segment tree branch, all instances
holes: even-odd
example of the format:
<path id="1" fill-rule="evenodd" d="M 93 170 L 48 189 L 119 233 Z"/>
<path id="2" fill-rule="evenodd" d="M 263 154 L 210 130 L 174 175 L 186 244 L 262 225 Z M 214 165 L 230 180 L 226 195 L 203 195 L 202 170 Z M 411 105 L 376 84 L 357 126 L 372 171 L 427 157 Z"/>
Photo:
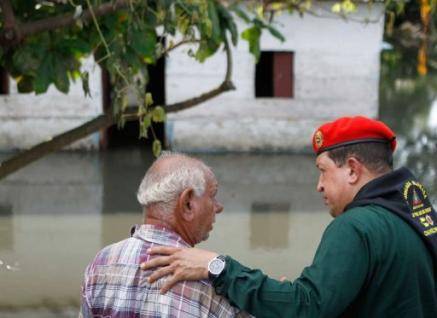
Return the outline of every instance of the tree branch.
<path id="1" fill-rule="evenodd" d="M 232 82 L 224 81 L 221 85 L 214 89 L 206 93 L 200 95 L 196 97 L 180 102 L 165 106 L 165 109 L 167 113 L 182 111 L 197 105 L 201 103 L 211 99 L 227 91 L 235 89 L 235 87 Z"/>
<path id="2" fill-rule="evenodd" d="M 1 8 L 4 20 L 4 26 L 5 28 L 12 27 L 15 25 L 15 16 L 13 12 L 11 4 L 9 0 L 0 0 L 0 8 Z"/>
<path id="3" fill-rule="evenodd" d="M 182 45 L 190 43 L 196 43 L 200 42 L 200 40 L 194 39 L 184 39 L 186 40 L 181 40 L 181 41 L 175 44 L 164 49 L 161 55 L 166 55 L 171 51 Z"/>
<path id="4" fill-rule="evenodd" d="M 227 64 L 225 78 L 223 82 L 216 88 L 210 91 L 193 98 L 180 102 L 169 105 L 165 107 L 166 112 L 168 113 L 181 111 L 192 107 L 217 96 L 224 92 L 235 89 L 235 87 L 231 80 L 232 76 L 232 70 L 233 66 L 232 55 L 227 39 L 224 41 L 225 45 L 225 49 L 227 60 Z"/>
<path id="5" fill-rule="evenodd" d="M 1 43 L 5 42 L 14 41 L 15 38 L 20 37 L 20 32 L 18 28 L 12 6 L 9 0 L 0 0 L 0 7 L 1 9 L 4 22 L 3 30 L 1 34 L 0 35 L 0 39 Z"/>
<path id="6" fill-rule="evenodd" d="M 49 18 L 25 23 L 20 25 L 14 19 L 13 24 L 8 28 L 5 27 L 1 35 L 3 45 L 8 46 L 16 45 L 17 44 L 26 37 L 42 32 L 70 26 L 76 23 L 77 19 L 86 22 L 93 20 L 93 12 L 95 17 L 103 16 L 114 12 L 122 8 L 129 6 L 130 0 L 114 0 L 83 11 L 82 15 L 76 19 L 73 13 L 64 14 Z M 14 17 L 9 1 L 10 0 L 0 0 L 0 3 L 5 21 L 7 17 Z M 14 32 L 12 38 L 9 38 L 11 30 Z M 10 9 L 10 11 L 4 11 L 6 10 L 3 8 Z"/>
<path id="7" fill-rule="evenodd" d="M 80 126 L 59 135 L 46 142 L 43 142 L 29 149 L 24 151 L 0 164 L 0 180 L 27 165 L 74 142 L 102 129 L 104 129 L 114 124 L 114 119 L 108 114 L 97 117 L 85 123 Z M 214 89 L 199 96 L 180 102 L 164 106 L 167 112 L 175 112 L 190 108 L 215 97 L 226 91 L 231 90 L 235 88 L 231 80 L 232 72 L 232 56 L 228 42 L 225 39 L 225 48 L 227 59 L 227 66 L 225 78 L 221 85 Z M 125 114 L 125 120 L 130 121 L 138 120 L 137 112 L 129 114 Z"/>
<path id="8" fill-rule="evenodd" d="M 108 127 L 113 124 L 113 119 L 108 115 L 101 115 L 90 121 L 85 123 L 80 126 L 59 135 L 48 141 L 43 142 L 1 163 L 0 164 L 0 180 L 2 179 L 23 167 L 39 159 L 48 154 L 61 149 L 65 146 L 85 137 L 90 134 L 95 132 L 100 129 Z"/>

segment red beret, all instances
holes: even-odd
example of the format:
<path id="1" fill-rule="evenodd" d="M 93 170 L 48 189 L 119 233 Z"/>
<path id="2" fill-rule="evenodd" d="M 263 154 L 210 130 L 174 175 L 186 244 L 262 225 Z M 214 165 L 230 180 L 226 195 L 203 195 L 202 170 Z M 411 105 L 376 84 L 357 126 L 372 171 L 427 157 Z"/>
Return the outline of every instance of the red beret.
<path id="1" fill-rule="evenodd" d="M 396 139 L 394 132 L 386 125 L 383 122 L 362 116 L 358 116 L 354 117 L 343 117 L 331 122 L 325 123 L 317 129 L 313 136 L 313 149 L 317 155 L 325 151 L 333 149 L 342 146 L 367 142 L 385 142 L 390 144 L 392 151 L 394 151 L 396 147 Z"/>

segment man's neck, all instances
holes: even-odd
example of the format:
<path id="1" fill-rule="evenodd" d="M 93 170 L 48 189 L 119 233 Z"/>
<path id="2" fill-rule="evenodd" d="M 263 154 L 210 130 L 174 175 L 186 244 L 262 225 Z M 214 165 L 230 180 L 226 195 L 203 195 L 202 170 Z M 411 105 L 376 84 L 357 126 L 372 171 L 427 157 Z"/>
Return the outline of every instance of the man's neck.
<path id="1" fill-rule="evenodd" d="M 159 219 L 155 218 L 151 216 L 147 217 L 145 217 L 144 224 L 154 225 L 159 226 L 161 226 L 168 229 L 172 231 L 174 231 L 174 230 L 173 226 L 169 223 Z"/>
<path id="2" fill-rule="evenodd" d="M 156 216 L 154 212 L 150 211 L 147 211 L 144 221 L 144 224 L 147 224 L 161 226 L 169 230 L 174 232 L 180 236 L 183 240 L 191 246 L 194 246 L 196 243 L 193 237 L 191 237 L 189 230 L 186 225 L 182 224 L 176 220 L 176 218 L 169 219 L 168 221 L 164 220 L 163 221 L 164 217 Z"/>
<path id="3" fill-rule="evenodd" d="M 355 197 L 362 188 L 370 182 L 392 171 L 386 171 L 382 173 L 374 173 L 368 172 L 365 174 L 363 176 L 362 181 L 361 179 L 359 186 L 358 184 L 355 192 L 353 196 L 354 199 Z"/>

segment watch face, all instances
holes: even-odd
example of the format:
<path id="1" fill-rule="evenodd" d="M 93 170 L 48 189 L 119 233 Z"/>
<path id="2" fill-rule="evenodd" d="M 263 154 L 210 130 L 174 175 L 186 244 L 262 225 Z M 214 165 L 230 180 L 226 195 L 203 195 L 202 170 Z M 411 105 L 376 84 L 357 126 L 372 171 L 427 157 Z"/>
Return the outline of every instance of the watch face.
<path id="1" fill-rule="evenodd" d="M 225 266 L 225 262 L 223 260 L 216 258 L 210 262 L 209 267 L 208 269 L 210 273 L 214 275 L 218 275 L 221 273 Z"/>

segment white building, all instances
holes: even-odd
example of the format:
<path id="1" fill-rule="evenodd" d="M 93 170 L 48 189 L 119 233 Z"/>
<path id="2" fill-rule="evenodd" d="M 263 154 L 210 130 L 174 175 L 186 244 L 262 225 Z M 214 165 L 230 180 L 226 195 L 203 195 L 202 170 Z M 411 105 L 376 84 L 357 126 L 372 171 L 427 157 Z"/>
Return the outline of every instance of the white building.
<path id="1" fill-rule="evenodd" d="M 257 66 L 248 51 L 247 42 L 240 39 L 239 44 L 233 51 L 234 64 L 233 81 L 237 88 L 197 107 L 169 116 L 166 126 L 167 142 L 173 149 L 191 151 L 297 151 L 309 148 L 312 133 L 321 122 L 345 115 L 361 114 L 373 117 L 377 116 L 380 59 L 384 22 L 384 9 L 382 4 L 373 4 L 371 12 L 366 4 L 359 5 L 356 13 L 352 14 L 345 20 L 331 13 L 332 1 L 316 3 L 313 10 L 319 17 L 308 14 L 304 16 L 284 14 L 276 19 L 277 27 L 287 40 L 283 44 L 264 30 L 261 40 L 262 59 Z M 219 85 L 224 78 L 226 61 L 225 53 L 218 54 L 202 64 L 195 63 L 186 54 L 187 47 L 173 53 L 166 66 L 166 81 L 167 103 L 173 103 L 201 93 Z M 256 77 L 264 73 L 262 81 L 273 83 L 269 97 L 255 97 L 263 94 L 263 88 L 256 85 Z M 280 87 L 285 80 L 289 88 Z M 269 70 L 269 59 L 274 60 Z M 239 22 L 239 31 L 245 28 Z M 290 97 L 274 97 L 284 95 Z"/>
<path id="2" fill-rule="evenodd" d="M 262 56 L 257 65 L 249 52 L 247 42 L 241 39 L 237 47 L 233 47 L 233 81 L 237 89 L 190 109 L 169 115 L 165 127 L 166 142 L 172 149 L 186 151 L 301 151 L 309 148 L 311 135 L 319 123 L 344 115 L 360 114 L 377 117 L 380 58 L 384 21 L 384 4 L 373 4 L 371 9 L 364 3 L 359 5 L 356 13 L 351 14 L 345 19 L 333 14 L 331 8 L 334 2 L 325 1 L 314 3 L 312 13 L 303 16 L 284 14 L 276 18 L 276 27 L 287 40 L 282 43 L 264 30 L 261 40 Z M 27 148 L 83 123 L 102 113 L 102 90 L 100 69 L 87 65 L 91 72 L 90 79 L 92 99 L 84 97 L 80 83 L 73 84 L 69 96 L 57 92 L 52 86 L 47 94 L 38 97 L 33 94 L 18 94 L 12 85 L 11 94 L 0 97 L 0 150 Z M 180 47 L 172 52 L 165 62 L 165 66 L 162 70 L 166 82 L 162 86 L 166 103 L 170 104 L 198 95 L 218 86 L 223 80 L 226 67 L 226 56 L 221 51 L 201 65 L 187 55 L 188 47 Z M 98 148 L 100 135 L 95 134 L 73 145 L 82 148 Z M 241 21 L 237 21 L 241 32 L 246 27 Z"/>

